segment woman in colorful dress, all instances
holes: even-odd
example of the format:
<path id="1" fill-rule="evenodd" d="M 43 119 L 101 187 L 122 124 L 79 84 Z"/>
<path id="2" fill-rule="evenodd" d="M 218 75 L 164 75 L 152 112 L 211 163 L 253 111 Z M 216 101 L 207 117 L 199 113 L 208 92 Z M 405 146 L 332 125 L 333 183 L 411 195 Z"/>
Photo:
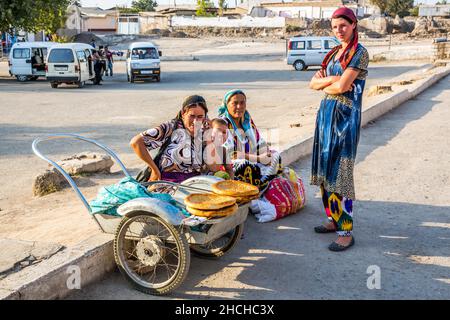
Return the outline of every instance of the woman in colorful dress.
<path id="1" fill-rule="evenodd" d="M 201 174 L 204 168 L 203 149 L 203 133 L 209 126 L 207 115 L 208 109 L 204 98 L 197 95 L 193 95 L 186 98 L 183 102 L 181 110 L 175 118 L 156 127 L 147 130 L 135 136 L 130 142 L 130 144 L 137 156 L 147 164 L 150 170 L 143 174 L 148 181 L 163 180 L 175 182 L 179 183 L 191 177 Z M 157 156 L 153 159 L 148 151 L 158 148 L 160 149 Z M 138 180 L 141 180 L 138 175 Z"/>
<path id="2" fill-rule="evenodd" d="M 322 69 L 317 72 L 310 82 L 310 88 L 323 91 L 325 95 L 322 101 L 317 115 L 312 159 L 311 184 L 320 186 L 322 200 L 328 220 L 327 224 L 315 227 L 317 233 L 337 232 L 338 239 L 329 246 L 330 251 L 342 251 L 352 246 L 355 242 L 353 235 L 353 203 L 355 196 L 353 172 L 360 132 L 362 100 L 369 58 L 367 50 L 358 42 L 357 19 L 353 11 L 345 7 L 338 9 L 333 13 L 331 22 L 333 32 L 341 44 L 329 52 L 322 64 Z"/>
<path id="3" fill-rule="evenodd" d="M 281 172 L 281 159 L 279 153 L 270 149 L 265 141 L 261 136 L 248 111 L 246 103 L 247 99 L 245 93 L 241 90 L 231 90 L 225 94 L 223 102 L 218 111 L 219 117 L 223 118 L 228 124 L 228 128 L 230 132 L 229 138 L 224 145 L 231 155 L 235 179 L 247 182 L 257 186 L 262 190 L 267 186 L 269 181 L 277 174 Z"/>

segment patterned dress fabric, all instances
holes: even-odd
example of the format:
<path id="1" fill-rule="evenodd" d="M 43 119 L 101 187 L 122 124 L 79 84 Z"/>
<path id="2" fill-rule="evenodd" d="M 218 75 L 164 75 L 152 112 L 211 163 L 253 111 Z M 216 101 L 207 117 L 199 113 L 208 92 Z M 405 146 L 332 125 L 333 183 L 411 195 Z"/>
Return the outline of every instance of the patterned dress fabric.
<path id="1" fill-rule="evenodd" d="M 185 128 L 182 121 L 178 119 L 173 120 L 163 123 L 157 127 L 149 129 L 141 133 L 147 148 L 151 150 L 159 148 L 170 138 L 170 142 L 161 155 L 160 161 L 156 164 L 162 172 L 196 173 L 200 173 L 204 164 L 202 134 L 197 135 L 194 139 Z"/>
<path id="2" fill-rule="evenodd" d="M 367 50 L 359 43 L 357 49 L 347 68 L 360 70 L 359 74 L 351 91 L 337 95 L 325 95 L 322 101 L 317 115 L 313 148 L 311 178 L 311 184 L 321 186 L 329 193 L 334 193 L 346 199 L 355 199 L 354 179 L 353 172 L 360 132 L 362 98 L 366 79 L 369 56 Z M 338 60 L 333 57 L 327 65 L 326 74 L 330 75 L 341 76 L 344 72 Z"/>

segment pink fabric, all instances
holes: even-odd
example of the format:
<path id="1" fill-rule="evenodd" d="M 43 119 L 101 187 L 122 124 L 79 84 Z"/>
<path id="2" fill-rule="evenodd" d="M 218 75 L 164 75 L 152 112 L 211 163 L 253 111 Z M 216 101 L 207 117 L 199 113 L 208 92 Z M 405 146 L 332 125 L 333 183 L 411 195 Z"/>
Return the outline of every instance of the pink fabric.
<path id="1" fill-rule="evenodd" d="M 305 194 L 304 186 L 302 180 L 298 179 L 296 182 L 292 182 L 286 178 L 280 177 L 274 179 L 271 181 L 267 190 L 264 195 L 267 200 L 275 206 L 276 210 L 276 220 L 297 212 L 300 209 L 304 207 L 306 199 Z"/>

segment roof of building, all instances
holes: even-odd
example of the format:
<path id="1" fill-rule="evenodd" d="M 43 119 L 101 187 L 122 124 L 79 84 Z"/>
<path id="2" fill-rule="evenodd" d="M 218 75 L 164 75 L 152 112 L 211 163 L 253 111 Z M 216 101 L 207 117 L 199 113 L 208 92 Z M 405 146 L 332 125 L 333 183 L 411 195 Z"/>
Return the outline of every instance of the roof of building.
<path id="1" fill-rule="evenodd" d="M 79 7 L 80 11 L 82 16 L 93 17 L 106 17 L 107 15 L 116 14 L 117 11 L 115 10 L 104 10 L 98 7 Z"/>

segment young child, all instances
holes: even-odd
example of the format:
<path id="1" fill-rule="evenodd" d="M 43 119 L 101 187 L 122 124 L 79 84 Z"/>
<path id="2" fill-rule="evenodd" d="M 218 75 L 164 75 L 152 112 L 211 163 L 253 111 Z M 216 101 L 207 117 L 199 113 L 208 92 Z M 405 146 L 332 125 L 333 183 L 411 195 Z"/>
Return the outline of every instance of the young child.
<path id="1" fill-rule="evenodd" d="M 227 123 L 224 119 L 216 118 L 210 121 L 210 128 L 209 133 L 206 137 L 205 160 L 206 166 L 208 171 L 213 173 L 217 176 L 228 179 L 233 179 L 234 177 L 232 164 L 226 148 L 223 145 L 227 139 L 227 132 L 228 128 Z"/>

